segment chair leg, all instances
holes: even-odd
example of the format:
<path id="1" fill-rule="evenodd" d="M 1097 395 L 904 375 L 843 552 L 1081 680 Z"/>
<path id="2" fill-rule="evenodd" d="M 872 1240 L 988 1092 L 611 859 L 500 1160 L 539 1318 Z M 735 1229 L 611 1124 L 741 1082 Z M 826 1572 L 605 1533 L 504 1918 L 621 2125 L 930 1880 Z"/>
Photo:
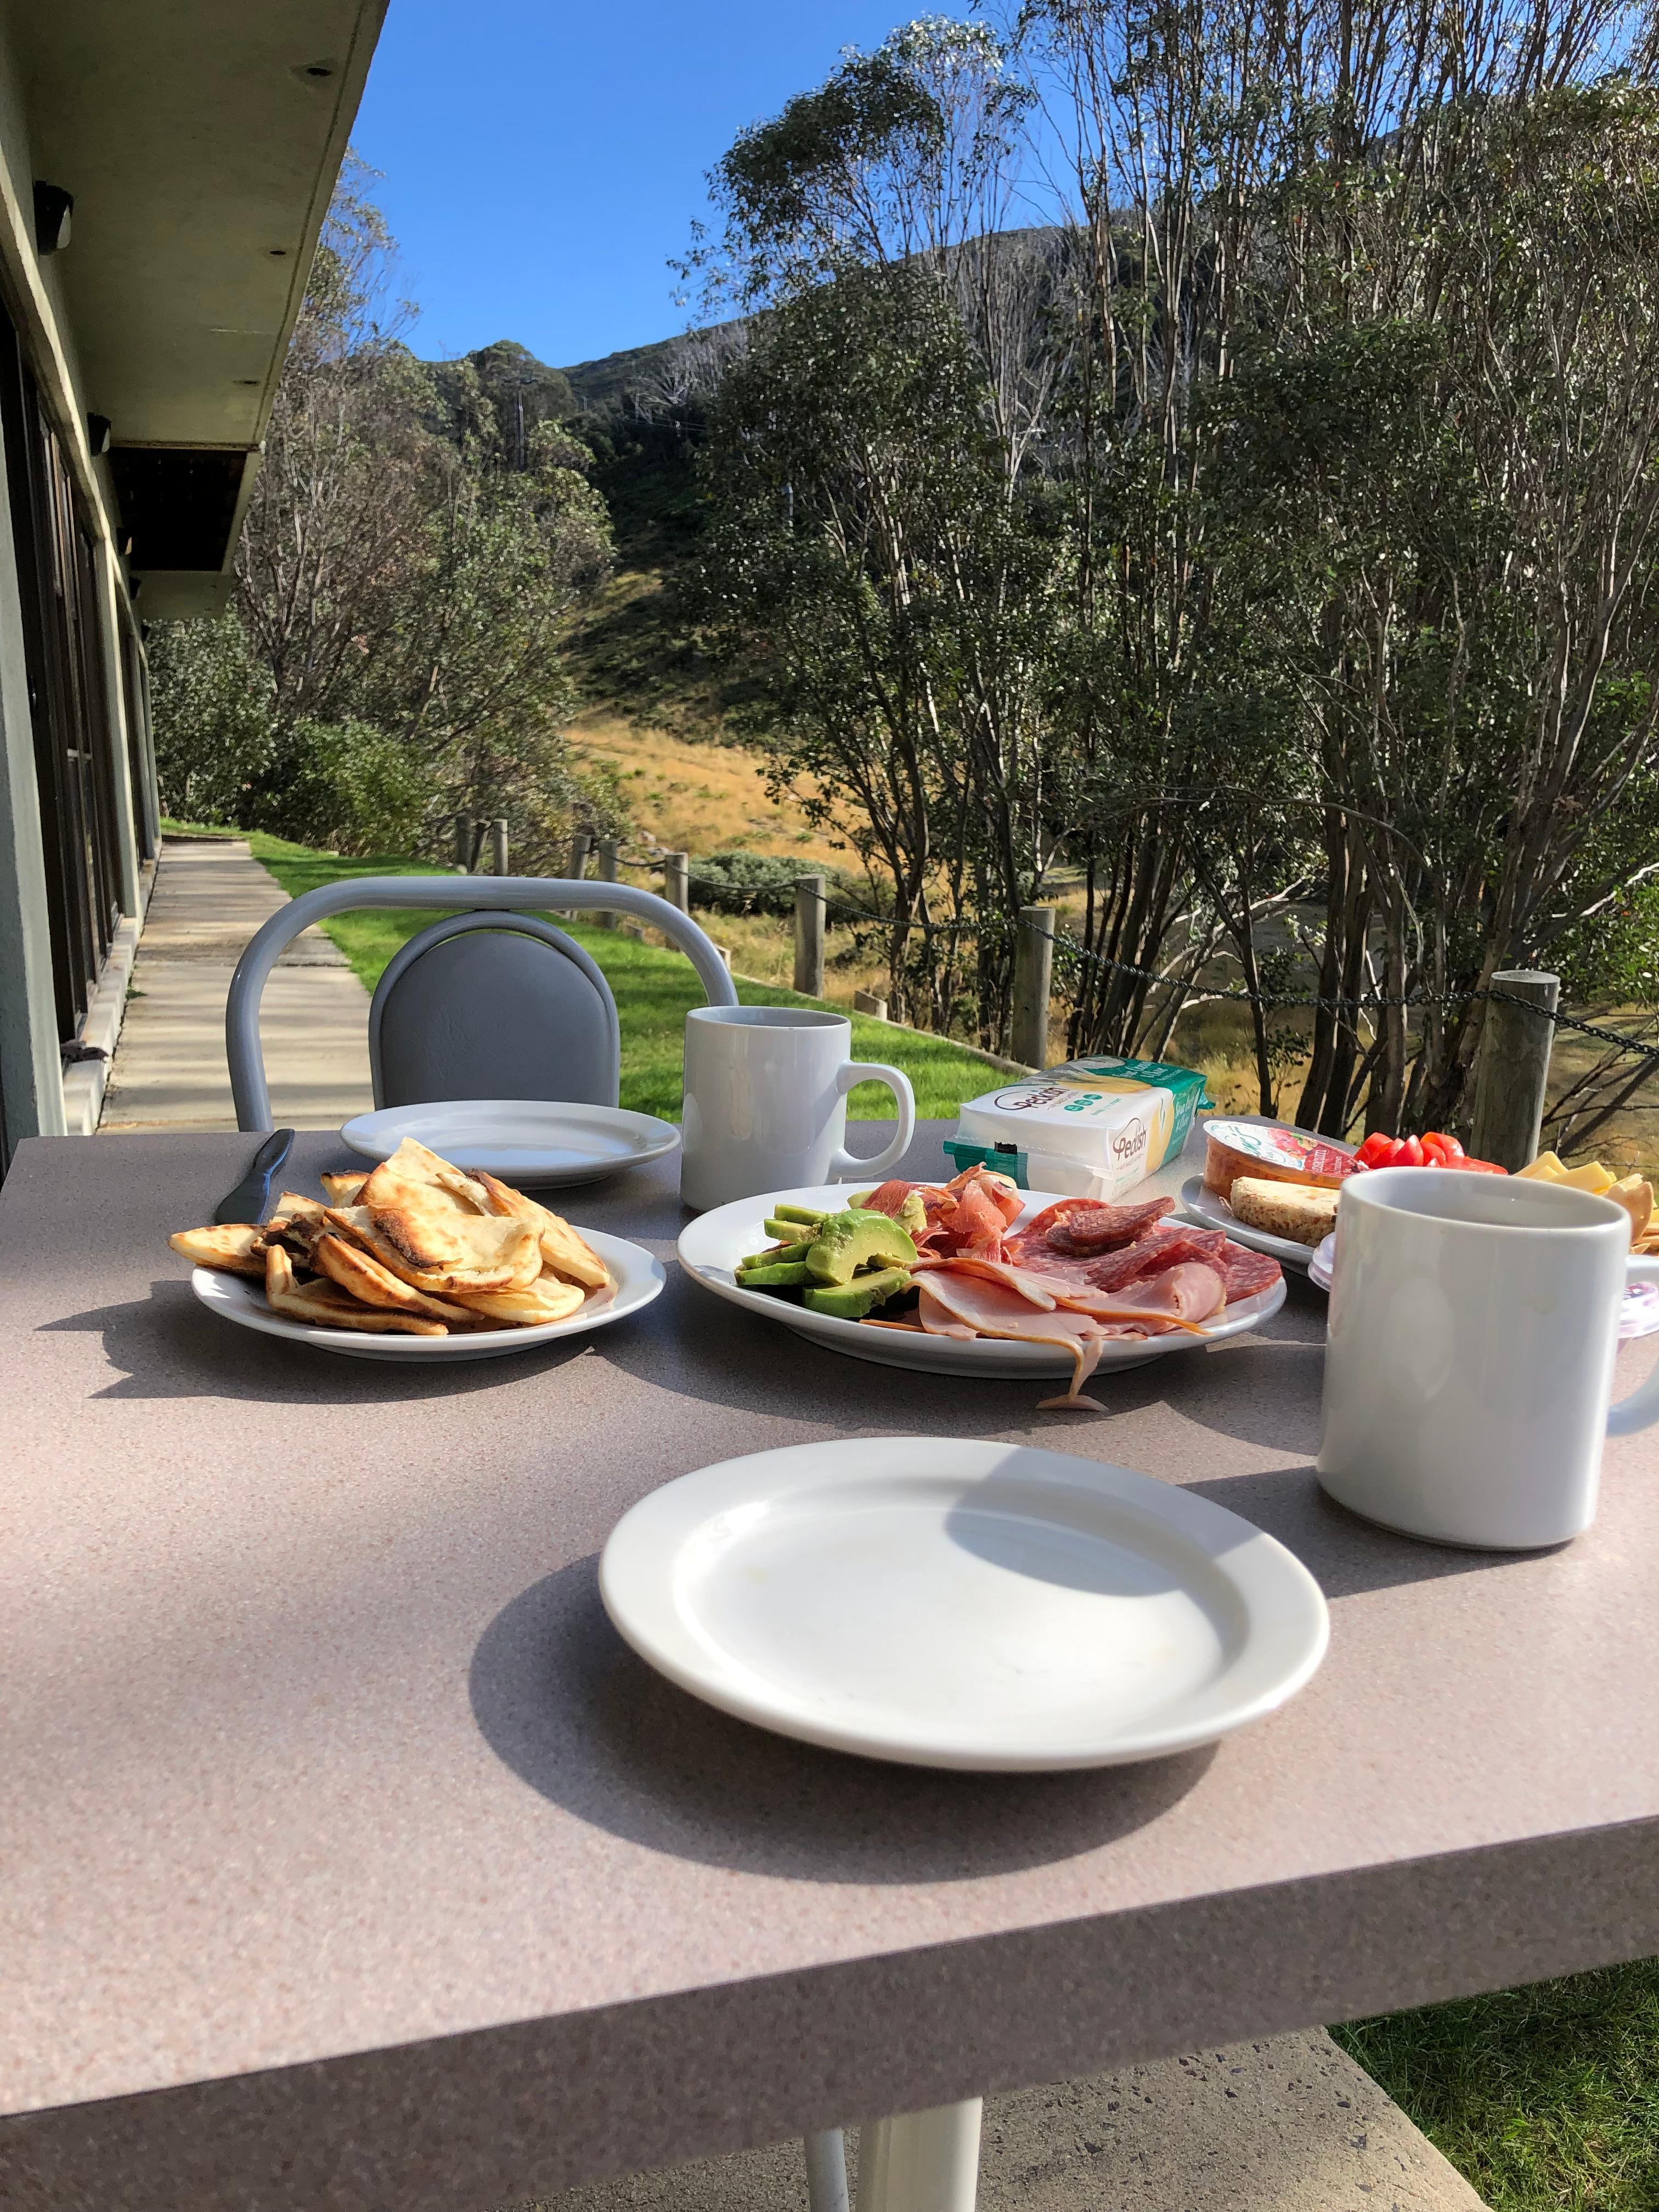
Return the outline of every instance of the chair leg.
<path id="1" fill-rule="evenodd" d="M 810 2212 L 850 2212 L 844 2141 L 842 2130 L 836 2128 L 809 2134 L 805 2139 L 805 2148 Z"/>
<path id="2" fill-rule="evenodd" d="M 982 2100 L 974 2100 L 866 2124 L 860 2135 L 857 2212 L 975 2212 Z"/>

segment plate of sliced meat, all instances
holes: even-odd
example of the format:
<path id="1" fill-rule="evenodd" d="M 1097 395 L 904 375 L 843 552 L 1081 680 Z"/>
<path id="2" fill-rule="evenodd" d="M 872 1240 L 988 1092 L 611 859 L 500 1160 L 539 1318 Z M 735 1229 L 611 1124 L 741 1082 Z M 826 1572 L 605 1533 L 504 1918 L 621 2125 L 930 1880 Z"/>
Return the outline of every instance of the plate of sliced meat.
<path id="1" fill-rule="evenodd" d="M 1018 1190 L 1005 1176 L 972 1168 L 946 1184 L 891 1182 L 864 1193 L 834 1185 L 772 1193 L 714 1209 L 691 1224 L 678 1240 L 678 1260 L 689 1275 L 716 1296 L 855 1358 L 933 1373 L 1069 1378 L 1066 1392 L 1044 1404 L 1101 1409 L 1081 1389 L 1091 1376 L 1247 1333 L 1279 1309 L 1285 1291 L 1279 1264 L 1217 1231 L 1175 1219 L 1173 1199 L 1116 1204 Z"/>

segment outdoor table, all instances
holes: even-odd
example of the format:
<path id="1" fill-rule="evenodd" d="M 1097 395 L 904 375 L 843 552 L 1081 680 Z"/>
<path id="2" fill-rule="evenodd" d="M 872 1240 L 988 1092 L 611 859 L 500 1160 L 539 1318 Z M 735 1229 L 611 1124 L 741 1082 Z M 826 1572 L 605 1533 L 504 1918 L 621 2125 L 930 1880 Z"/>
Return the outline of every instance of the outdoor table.
<path id="1" fill-rule="evenodd" d="M 240 1330 L 203 1311 L 165 1234 L 207 1219 L 253 1149 L 247 1136 L 180 1134 L 25 1142 L 0 1197 L 0 1407 L 4 1407 L 3 1746 L 0 1747 L 0 2201 L 32 2207 L 456 2212 L 826 2127 L 1659 1951 L 1659 1442 L 1613 1443 L 1598 1524 L 1559 1553 L 1514 1557 L 1437 1549 L 1386 1534 L 1323 1501 L 1313 1481 L 1324 1303 L 1302 1279 L 1261 1334 L 1097 1379 L 1105 1415 L 1039 1413 L 1036 1382 L 925 1376 L 849 1360 L 729 1307 L 678 1275 L 675 1161 L 567 1195 L 574 1220 L 638 1238 L 672 1264 L 665 1295 L 630 1322 L 522 1357 L 423 1370 L 321 1354 Z M 596 1555 L 623 1510 L 664 1480 L 735 1453 L 848 1433 L 982 1436 L 1064 1449 L 1194 1486 L 1279 1535 L 1309 1565 L 1333 1604 L 1329 1657 L 1283 1711 L 1212 1749 L 1128 1769 L 1042 1778 L 911 1771 L 799 1746 L 708 1710 L 656 1678 L 609 1629 L 596 1592 Z M 331 1133 L 301 1136 L 284 1181 L 355 1164 Z M 919 1136 L 908 1171 L 940 1174 L 942 1123 Z M 1626 1387 L 1652 1358 L 1640 1343 L 1621 1355 Z"/>

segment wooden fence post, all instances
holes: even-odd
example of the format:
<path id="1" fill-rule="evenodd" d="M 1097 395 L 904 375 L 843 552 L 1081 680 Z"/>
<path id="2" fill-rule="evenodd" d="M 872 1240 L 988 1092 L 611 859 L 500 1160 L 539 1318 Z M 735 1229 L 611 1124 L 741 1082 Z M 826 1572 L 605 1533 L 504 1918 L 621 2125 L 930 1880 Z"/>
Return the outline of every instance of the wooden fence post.
<path id="1" fill-rule="evenodd" d="M 495 817 L 492 823 L 493 872 L 499 878 L 508 875 L 508 836 L 507 817 Z"/>
<path id="2" fill-rule="evenodd" d="M 1039 1069 L 1046 1066 L 1056 908 L 1049 904 L 1021 908 L 1015 957 L 1012 1048 L 1014 1060 Z"/>
<path id="3" fill-rule="evenodd" d="M 617 879 L 618 840 L 605 837 L 599 842 L 598 875 L 599 881 L 614 884 Z M 619 919 L 614 912 L 605 911 L 596 914 L 595 920 L 599 927 L 614 930 Z"/>
<path id="4" fill-rule="evenodd" d="M 1528 1164 L 1537 1154 L 1552 1052 L 1559 978 L 1548 972 L 1519 970 L 1494 973 L 1479 1048 L 1470 1149 L 1474 1155 L 1515 1171 Z"/>
<path id="5" fill-rule="evenodd" d="M 581 880 L 585 877 L 586 862 L 592 841 L 587 832 L 576 832 L 571 837 L 567 875 L 569 880 Z"/>
<path id="6" fill-rule="evenodd" d="M 824 969 L 825 878 L 819 873 L 798 878 L 795 888 L 795 922 L 794 988 L 797 993 L 820 1000 L 824 994 Z"/>
<path id="7" fill-rule="evenodd" d="M 453 817 L 453 829 L 455 864 L 458 872 L 469 872 L 471 842 L 471 824 L 470 817 L 461 812 Z"/>
<path id="8" fill-rule="evenodd" d="M 669 903 L 683 913 L 689 913 L 689 854 L 684 850 L 668 850 L 663 855 L 665 876 L 664 896 Z"/>

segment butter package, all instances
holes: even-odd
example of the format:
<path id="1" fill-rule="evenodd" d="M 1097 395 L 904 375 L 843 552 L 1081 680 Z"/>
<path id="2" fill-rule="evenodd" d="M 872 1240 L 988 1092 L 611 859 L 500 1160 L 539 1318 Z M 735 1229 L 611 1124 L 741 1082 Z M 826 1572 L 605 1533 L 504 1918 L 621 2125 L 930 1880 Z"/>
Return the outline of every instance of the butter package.
<path id="1" fill-rule="evenodd" d="M 1195 1110 L 1208 1103 L 1202 1074 L 1177 1066 L 1103 1056 L 1082 1058 L 1007 1085 L 961 1106 L 957 1137 L 945 1146 L 960 1168 L 980 1161 L 1010 1173 L 1022 1188 L 1113 1200 L 1153 1173 L 1185 1146 Z"/>

